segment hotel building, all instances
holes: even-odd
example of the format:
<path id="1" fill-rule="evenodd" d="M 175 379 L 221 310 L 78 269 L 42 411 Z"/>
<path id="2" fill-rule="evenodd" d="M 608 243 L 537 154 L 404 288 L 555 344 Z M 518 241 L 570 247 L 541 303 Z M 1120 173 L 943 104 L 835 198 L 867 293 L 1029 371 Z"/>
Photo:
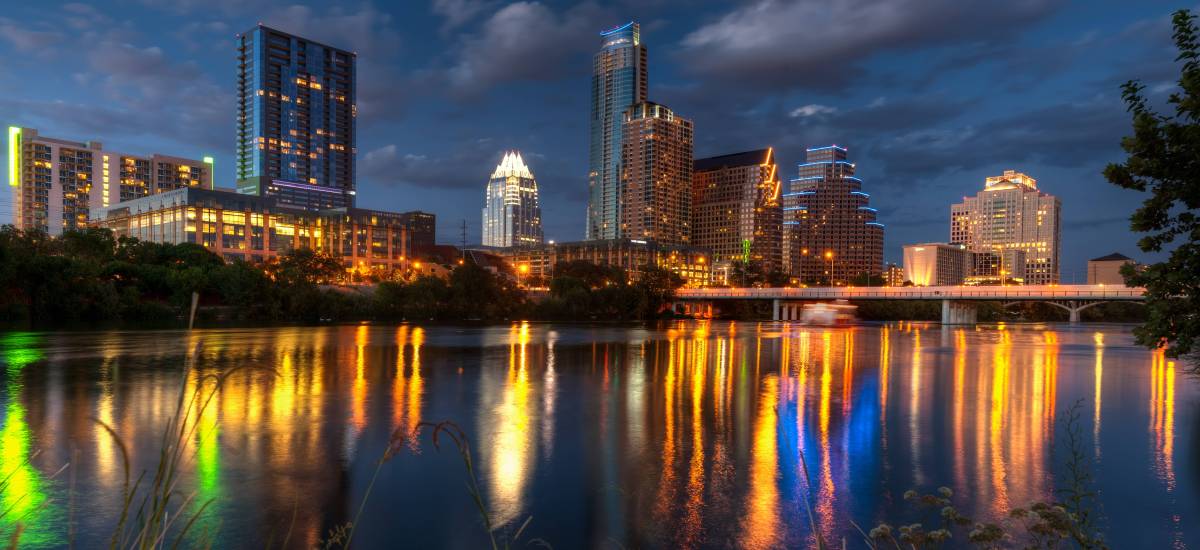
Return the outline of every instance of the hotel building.
<path id="1" fill-rule="evenodd" d="M 525 247 L 542 245 L 543 235 L 537 185 L 533 175 L 517 151 L 506 152 L 489 179 L 485 195 L 485 204 L 482 210 L 482 245 L 492 247 Z"/>
<path id="2" fill-rule="evenodd" d="M 641 275 L 643 266 L 654 265 L 668 269 L 682 277 L 687 287 L 705 287 L 711 282 L 711 254 L 708 250 L 687 246 L 626 239 L 613 239 L 552 244 L 531 248 L 509 248 L 499 251 L 516 270 L 523 271 L 530 277 L 551 278 L 555 266 L 559 263 L 574 261 L 585 261 L 596 265 L 615 266 L 625 270 L 630 280 L 635 280 Z"/>
<path id="3" fill-rule="evenodd" d="M 355 206 L 356 54 L 260 25 L 237 38 L 238 69 L 238 108 L 236 154 L 237 191 L 251 195 L 277 197 L 280 207 L 313 210 Z"/>
<path id="4" fill-rule="evenodd" d="M 790 180 L 788 190 L 783 193 L 783 260 L 790 275 L 805 284 L 845 284 L 857 275 L 881 273 L 883 265 L 884 226 L 876 220 L 876 209 L 869 206 L 869 195 L 862 191 L 862 180 L 854 176 L 856 166 L 847 160 L 847 149 L 832 145 L 807 149 L 807 161 L 799 164 L 799 176 Z"/>
<path id="5" fill-rule="evenodd" d="M 691 244 L 712 250 L 714 275 L 719 282 L 726 282 L 732 262 L 757 263 L 765 273 L 782 268 L 781 249 L 781 232 L 782 212 L 780 208 L 781 185 L 772 148 L 756 150 L 695 160 L 693 167 L 691 219 Z"/>
<path id="6" fill-rule="evenodd" d="M 631 106 L 647 100 L 647 52 L 640 40 L 640 28 L 637 23 L 631 22 L 600 33 L 602 49 L 594 55 L 592 70 L 588 184 L 589 196 L 587 215 L 586 240 L 620 238 L 621 164 L 624 116 Z"/>
<path id="7" fill-rule="evenodd" d="M 283 207 L 274 197 L 255 197 L 230 191 L 182 188 L 122 203 L 101 210 L 93 222 L 97 226 L 112 230 L 117 237 L 131 237 L 150 242 L 178 244 L 193 243 L 201 245 L 225 259 L 264 262 L 296 248 L 308 248 L 340 257 L 347 269 L 368 270 L 387 270 L 403 268 L 412 257 L 413 241 L 410 226 L 414 214 L 433 215 L 419 212 L 395 213 L 345 207 L 314 212 Z"/>
<path id="8" fill-rule="evenodd" d="M 649 102 L 643 102 L 629 107 L 624 116 L 621 173 L 621 234 L 630 239 L 653 241 L 665 244 L 684 245 L 690 242 L 693 154 L 693 131 L 692 122 L 677 116 L 665 106 Z"/>
<path id="9" fill-rule="evenodd" d="M 1000 176 L 986 178 L 984 189 L 972 197 L 965 197 L 962 203 L 951 205 L 951 242 L 964 244 L 970 250 L 980 252 L 989 251 L 998 253 L 1008 250 L 1022 250 L 1025 255 L 1025 279 L 1028 284 L 1058 284 L 1060 277 L 1059 259 L 1060 247 L 1060 202 L 1058 198 L 1038 190 L 1036 179 L 1012 170 L 1007 170 Z"/>
<path id="10" fill-rule="evenodd" d="M 135 155 L 108 150 L 98 141 L 79 142 L 41 136 L 36 129 L 10 127 L 8 133 L 9 182 L 13 224 L 19 229 L 44 231 L 52 235 L 59 235 L 65 230 L 85 227 L 92 212 L 110 205 L 183 187 L 213 188 L 212 157 L 197 160 L 157 154 Z"/>

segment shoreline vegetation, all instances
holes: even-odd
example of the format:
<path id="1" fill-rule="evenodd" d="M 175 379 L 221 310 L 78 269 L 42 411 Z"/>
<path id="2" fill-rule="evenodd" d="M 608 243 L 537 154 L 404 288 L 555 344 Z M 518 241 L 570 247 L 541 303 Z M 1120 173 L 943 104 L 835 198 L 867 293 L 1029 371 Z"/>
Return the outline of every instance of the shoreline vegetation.
<path id="1" fill-rule="evenodd" d="M 615 323 L 645 321 L 676 317 L 669 307 L 683 279 L 668 270 L 647 265 L 635 279 L 619 268 L 577 262 L 561 263 L 535 299 L 517 284 L 513 274 L 487 269 L 469 262 L 454 266 L 444 278 L 399 271 L 379 275 L 363 284 L 348 284 L 346 270 L 337 258 L 307 249 L 292 250 L 267 263 L 228 262 L 198 244 L 162 244 L 115 237 L 109 230 L 95 228 L 65 232 L 60 238 L 4 226 L 0 233 L 0 319 L 7 320 L 5 328 L 176 328 L 186 326 L 194 292 L 198 299 L 197 322 L 202 326 L 387 322 L 503 322 L 514 320 Z M 861 321 L 937 321 L 940 317 L 940 302 L 861 301 L 856 303 Z M 1017 304 L 1013 307 L 990 302 L 980 304 L 979 319 L 983 322 L 1066 322 L 1066 314 L 1046 304 Z M 1085 311 L 1083 321 L 1138 322 L 1145 320 L 1144 307 L 1114 302 Z M 733 302 L 722 305 L 718 319 L 770 320 L 769 303 Z"/>

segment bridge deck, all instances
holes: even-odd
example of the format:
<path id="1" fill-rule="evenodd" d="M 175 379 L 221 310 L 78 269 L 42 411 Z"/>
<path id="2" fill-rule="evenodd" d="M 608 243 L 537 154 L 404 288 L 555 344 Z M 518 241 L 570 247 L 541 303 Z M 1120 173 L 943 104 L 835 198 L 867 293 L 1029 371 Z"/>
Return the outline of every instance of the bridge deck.
<path id="1" fill-rule="evenodd" d="M 676 300 L 832 300 L 836 299 L 857 300 L 948 300 L 1015 301 L 1089 300 L 1118 301 L 1139 301 L 1144 299 L 1145 289 L 1106 285 L 1027 285 L 1023 286 L 941 286 L 919 287 L 840 287 L 778 288 L 719 288 L 681 289 L 676 292 Z"/>

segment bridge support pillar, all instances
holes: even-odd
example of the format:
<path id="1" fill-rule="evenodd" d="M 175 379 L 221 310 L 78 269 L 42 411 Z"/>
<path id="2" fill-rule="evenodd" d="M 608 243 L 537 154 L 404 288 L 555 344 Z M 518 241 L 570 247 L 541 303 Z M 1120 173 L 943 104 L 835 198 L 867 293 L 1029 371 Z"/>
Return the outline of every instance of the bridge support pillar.
<path id="1" fill-rule="evenodd" d="M 781 320 L 780 313 L 781 315 L 781 303 L 779 299 L 772 299 L 772 320 L 777 321 Z"/>
<path id="2" fill-rule="evenodd" d="M 953 324 L 972 324 L 976 323 L 977 315 L 977 308 L 974 303 L 966 301 L 942 300 L 942 324 L 946 325 Z"/>

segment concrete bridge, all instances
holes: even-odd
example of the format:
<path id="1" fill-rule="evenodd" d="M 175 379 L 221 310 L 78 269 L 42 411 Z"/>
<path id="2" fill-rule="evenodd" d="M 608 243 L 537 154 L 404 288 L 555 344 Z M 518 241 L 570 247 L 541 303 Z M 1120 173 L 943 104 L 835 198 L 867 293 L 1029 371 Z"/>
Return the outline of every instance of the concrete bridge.
<path id="1" fill-rule="evenodd" d="M 675 299 L 681 313 L 711 317 L 714 302 L 734 300 L 770 300 L 773 305 L 773 320 L 798 320 L 804 303 L 839 300 L 940 300 L 942 304 L 942 324 L 971 324 L 976 322 L 977 303 L 983 301 L 995 301 L 1007 303 L 1036 301 L 1048 303 L 1068 311 L 1071 322 L 1078 322 L 1080 311 L 1105 302 L 1124 301 L 1140 302 L 1144 300 L 1145 289 L 1110 285 L 1025 285 L 1021 286 L 939 286 L 917 287 L 831 287 L 787 288 L 706 288 L 677 290 Z"/>

